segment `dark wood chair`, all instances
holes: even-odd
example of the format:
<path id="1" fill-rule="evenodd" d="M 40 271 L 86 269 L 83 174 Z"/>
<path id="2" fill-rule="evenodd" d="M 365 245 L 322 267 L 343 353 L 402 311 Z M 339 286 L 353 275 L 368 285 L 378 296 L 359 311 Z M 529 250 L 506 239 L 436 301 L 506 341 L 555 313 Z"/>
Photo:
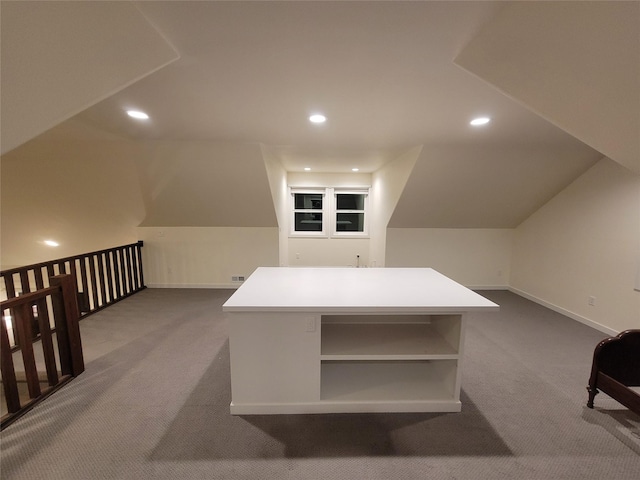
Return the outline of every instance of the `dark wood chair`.
<path id="1" fill-rule="evenodd" d="M 600 391 L 605 393 L 632 411 L 640 415 L 640 394 L 629 387 L 640 387 L 640 330 L 627 330 L 614 337 L 610 337 L 600 342 L 596 347 L 594 351 L 591 374 L 588 387 L 589 396 L 587 406 L 593 409 L 595 395 Z"/>

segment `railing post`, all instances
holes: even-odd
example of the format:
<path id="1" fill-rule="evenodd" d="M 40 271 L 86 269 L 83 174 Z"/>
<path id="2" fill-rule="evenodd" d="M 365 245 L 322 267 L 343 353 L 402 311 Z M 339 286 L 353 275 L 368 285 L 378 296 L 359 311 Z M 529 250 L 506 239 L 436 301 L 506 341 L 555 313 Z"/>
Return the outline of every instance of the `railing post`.
<path id="1" fill-rule="evenodd" d="M 79 326 L 79 311 L 77 301 L 75 280 L 72 275 L 65 274 L 55 276 L 50 279 L 51 286 L 60 286 L 61 290 L 61 294 L 52 296 L 55 315 L 56 329 L 59 345 L 59 350 L 61 366 L 63 374 L 69 374 L 75 377 L 85 370 Z"/>

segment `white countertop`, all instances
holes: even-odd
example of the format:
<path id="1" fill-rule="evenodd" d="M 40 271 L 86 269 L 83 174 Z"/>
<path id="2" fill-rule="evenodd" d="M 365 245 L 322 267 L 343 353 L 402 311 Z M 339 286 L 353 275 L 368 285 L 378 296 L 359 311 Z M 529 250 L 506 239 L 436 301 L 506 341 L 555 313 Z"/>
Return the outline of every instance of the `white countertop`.
<path id="1" fill-rule="evenodd" d="M 223 306 L 223 310 L 229 312 L 302 312 L 347 313 L 458 313 L 472 311 L 499 310 L 498 305 L 430 268 L 336 268 L 270 267 L 260 267 L 248 278 Z"/>

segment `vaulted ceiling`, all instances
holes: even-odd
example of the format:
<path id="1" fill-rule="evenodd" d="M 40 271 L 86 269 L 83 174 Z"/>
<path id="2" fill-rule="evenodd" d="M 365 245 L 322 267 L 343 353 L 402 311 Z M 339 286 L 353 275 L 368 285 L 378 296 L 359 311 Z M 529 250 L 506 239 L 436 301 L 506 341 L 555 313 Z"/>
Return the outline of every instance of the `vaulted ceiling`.
<path id="1" fill-rule="evenodd" d="M 514 227 L 606 154 L 633 170 L 635 150 L 633 136 L 640 105 L 631 86 L 639 77 L 638 2 L 573 2 L 560 13 L 548 2 L 498 2 L 146 2 L 108 2 L 109 15 L 92 10 L 91 2 L 57 2 L 78 19 L 97 16 L 96 30 L 82 33 L 93 42 L 77 38 L 64 39 L 69 45 L 83 44 L 97 56 L 88 60 L 87 52 L 61 48 L 57 56 L 78 55 L 69 75 L 95 87 L 91 72 L 106 63 L 114 84 L 101 85 L 91 100 L 77 99 L 77 108 L 58 109 L 58 121 L 71 120 L 137 142 L 218 142 L 269 146 L 288 171 L 345 172 L 356 166 L 363 172 L 373 172 L 409 148 L 424 146 L 389 225 L 400 227 Z M 34 8 L 13 6 L 7 10 L 3 1 L 3 87 L 3 107 L 12 85 L 5 68 L 5 27 L 34 14 Z M 146 111 L 151 119 L 139 123 L 124 114 L 129 107 Z M 202 171 L 191 168 L 194 188 L 206 189 Z M 328 117 L 326 124 L 312 125 L 306 118 L 317 111 Z M 468 121 L 482 114 L 493 120 L 483 127 L 471 127 Z M 592 63 L 613 57 L 601 79 Z M 25 138 L 8 138 L 3 131 L 3 144 L 13 147 Z M 566 27 L 582 38 L 555 35 Z M 56 98 L 65 87 L 64 82 L 49 90 Z M 3 126 L 17 116 L 3 110 Z M 564 79 L 562 58 L 574 77 Z M 17 104 L 30 102 L 25 94 L 14 96 Z M 609 141 L 612 132 L 623 132 L 616 142 Z M 606 126 L 607 136 L 596 127 L 599 122 Z M 563 101 L 578 88 L 580 96 Z M 552 92 L 541 99 L 533 91 Z M 519 45 L 519 31 L 527 46 Z M 537 29 L 540 42 L 531 36 Z"/>

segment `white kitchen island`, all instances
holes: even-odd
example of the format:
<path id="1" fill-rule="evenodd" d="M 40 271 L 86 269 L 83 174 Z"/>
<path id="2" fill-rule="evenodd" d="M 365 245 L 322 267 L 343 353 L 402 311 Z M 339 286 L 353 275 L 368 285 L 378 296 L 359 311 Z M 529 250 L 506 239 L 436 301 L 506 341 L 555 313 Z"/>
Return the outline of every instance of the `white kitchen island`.
<path id="1" fill-rule="evenodd" d="M 460 385 L 465 333 L 465 313 L 475 311 L 498 310 L 499 306 L 430 268 L 309 268 L 261 267 L 256 270 L 222 307 L 230 322 L 231 397 L 231 414 L 266 414 L 386 412 L 456 412 L 461 410 Z"/>

